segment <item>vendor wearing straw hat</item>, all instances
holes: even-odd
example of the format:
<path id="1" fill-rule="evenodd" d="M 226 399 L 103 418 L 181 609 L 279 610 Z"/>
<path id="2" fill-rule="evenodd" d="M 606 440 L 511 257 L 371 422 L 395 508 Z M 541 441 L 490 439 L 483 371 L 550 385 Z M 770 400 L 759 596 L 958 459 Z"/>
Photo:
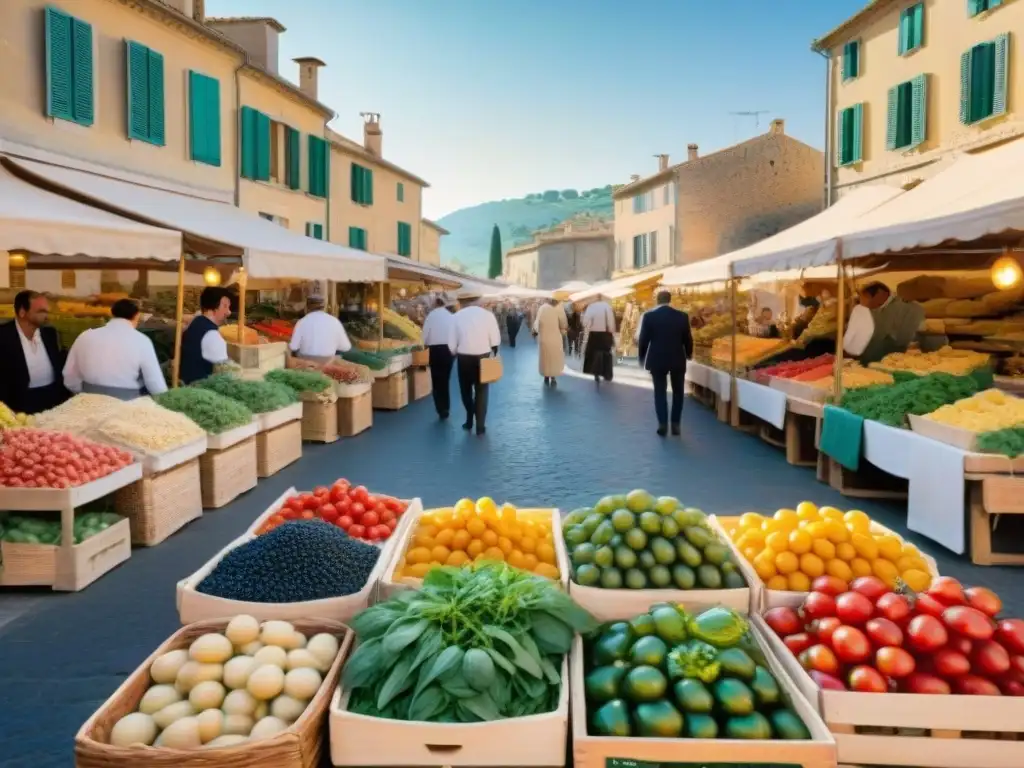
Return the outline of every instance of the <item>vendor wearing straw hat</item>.
<path id="1" fill-rule="evenodd" d="M 583 325 L 588 333 L 584 355 L 583 373 L 594 376 L 595 382 L 599 382 L 602 377 L 607 381 L 611 381 L 613 376 L 613 364 L 614 335 L 616 328 L 613 310 L 603 294 L 599 294 L 596 301 L 586 308 L 583 318 Z"/>
<path id="2" fill-rule="evenodd" d="M 458 375 L 461 397 L 468 417 L 462 427 L 467 430 L 473 429 L 475 420 L 476 432 L 479 436 L 485 433 L 489 385 L 480 382 L 481 360 L 491 355 L 496 355 L 501 342 L 501 334 L 495 314 L 476 304 L 482 298 L 478 290 L 467 289 L 458 295 L 462 308 L 455 315 L 452 327 L 450 345 L 456 354 Z"/>

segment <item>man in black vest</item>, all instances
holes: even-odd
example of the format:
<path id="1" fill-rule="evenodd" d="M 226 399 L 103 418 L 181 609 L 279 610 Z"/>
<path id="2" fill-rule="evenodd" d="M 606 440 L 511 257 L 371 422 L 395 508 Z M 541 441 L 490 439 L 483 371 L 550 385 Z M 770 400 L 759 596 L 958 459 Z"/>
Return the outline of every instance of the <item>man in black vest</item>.
<path id="1" fill-rule="evenodd" d="M 14 300 L 15 319 L 0 326 L 0 358 L 4 364 L 3 373 L 0 377 L 0 400 L 16 412 L 34 414 L 55 407 L 66 400 L 69 394 L 63 385 L 61 374 L 64 364 L 64 357 L 60 349 L 57 331 L 48 324 L 48 299 L 35 291 L 26 290 L 18 293 Z"/>
<path id="2" fill-rule="evenodd" d="M 201 314 L 195 316 L 183 334 L 180 367 L 180 378 L 185 385 L 208 377 L 213 374 L 215 365 L 228 361 L 227 344 L 221 336 L 218 329 L 230 315 L 231 305 L 230 295 L 226 289 L 221 287 L 206 287 L 200 295 L 200 306 Z"/>
<path id="3" fill-rule="evenodd" d="M 668 433 L 669 419 L 667 396 L 667 384 L 672 384 L 671 430 L 673 435 L 679 435 L 684 395 L 683 389 L 686 365 L 693 353 L 693 342 L 689 319 L 687 314 L 670 306 L 671 294 L 665 290 L 657 294 L 658 307 L 645 313 L 642 317 L 638 343 L 640 359 L 651 376 L 654 388 L 655 408 L 659 424 L 657 434 L 663 437 Z"/>

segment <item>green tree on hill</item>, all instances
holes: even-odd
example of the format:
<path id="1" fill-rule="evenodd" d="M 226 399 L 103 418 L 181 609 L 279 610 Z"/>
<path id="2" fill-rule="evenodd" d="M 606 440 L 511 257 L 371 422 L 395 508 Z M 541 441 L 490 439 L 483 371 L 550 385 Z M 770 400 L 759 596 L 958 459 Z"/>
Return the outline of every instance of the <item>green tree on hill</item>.
<path id="1" fill-rule="evenodd" d="M 561 192 L 562 198 L 566 200 L 571 200 L 579 198 L 579 192 L 574 189 L 566 189 Z"/>
<path id="2" fill-rule="evenodd" d="M 491 279 L 497 279 L 502 273 L 502 247 L 500 230 L 496 223 L 492 230 L 488 271 L 488 277 Z"/>
<path id="3" fill-rule="evenodd" d="M 555 202 L 559 200 L 562 194 L 557 190 L 548 190 L 543 193 L 543 200 L 547 202 Z"/>

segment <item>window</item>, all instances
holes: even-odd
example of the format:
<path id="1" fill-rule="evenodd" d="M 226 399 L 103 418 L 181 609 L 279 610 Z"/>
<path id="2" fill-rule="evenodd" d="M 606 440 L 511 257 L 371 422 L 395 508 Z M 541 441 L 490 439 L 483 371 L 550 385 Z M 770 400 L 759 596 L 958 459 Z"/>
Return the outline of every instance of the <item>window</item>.
<path id="1" fill-rule="evenodd" d="M 842 78 L 844 82 L 857 78 L 860 73 L 860 40 L 854 40 L 845 44 L 843 49 L 842 68 Z"/>
<path id="2" fill-rule="evenodd" d="M 967 0 L 968 17 L 973 17 L 983 12 L 992 10 L 1001 5 L 1004 0 Z"/>
<path id="3" fill-rule="evenodd" d="M 350 181 L 352 201 L 362 205 L 373 205 L 373 172 L 372 170 L 353 163 L 351 167 L 351 176 Z"/>
<path id="4" fill-rule="evenodd" d="M 663 205 L 668 206 L 670 203 L 670 193 L 671 185 L 667 183 L 663 188 Z"/>
<path id="5" fill-rule="evenodd" d="M 412 232 L 411 227 L 408 223 L 402 222 L 397 222 L 397 253 L 401 256 L 411 256 L 412 247 L 411 243 L 412 237 Z"/>
<path id="6" fill-rule="evenodd" d="M 189 122 L 190 158 L 197 162 L 219 167 L 221 163 L 221 125 L 219 80 L 194 71 L 189 71 Z"/>
<path id="7" fill-rule="evenodd" d="M 863 104 L 858 104 L 840 111 L 837 123 L 837 163 L 840 167 L 863 161 Z"/>
<path id="8" fill-rule="evenodd" d="M 654 231 L 649 234 L 649 256 L 648 263 L 653 264 L 657 263 L 657 243 L 658 245 L 657 231 Z"/>
<path id="9" fill-rule="evenodd" d="M 285 125 L 285 182 L 290 189 L 298 191 L 301 187 L 301 164 L 300 131 Z"/>
<path id="10" fill-rule="evenodd" d="M 354 227 L 349 227 L 349 247 L 356 248 L 362 250 L 368 250 L 367 239 L 367 234 L 365 229 Z"/>
<path id="11" fill-rule="evenodd" d="M 916 50 L 922 46 L 924 41 L 924 2 L 919 2 L 903 10 L 900 17 L 898 51 L 899 55 L 905 55 Z"/>
<path id="12" fill-rule="evenodd" d="M 647 190 L 649 191 L 633 196 L 633 213 L 644 213 L 655 209 L 654 200 L 655 202 L 654 190 Z"/>
<path id="13" fill-rule="evenodd" d="M 49 117 L 70 121 L 86 126 L 92 125 L 94 120 L 93 57 L 92 28 L 90 24 L 75 18 L 53 7 L 45 9 L 46 93 L 46 113 Z"/>
<path id="14" fill-rule="evenodd" d="M 75 270 L 61 270 L 60 277 L 62 289 L 76 289 L 77 285 L 77 276 Z"/>
<path id="15" fill-rule="evenodd" d="M 676 254 L 675 229 L 675 225 L 670 225 L 669 228 L 669 263 L 674 265 Z"/>
<path id="16" fill-rule="evenodd" d="M 241 117 L 242 122 L 241 149 L 241 177 L 257 181 L 269 181 L 271 166 L 271 122 L 268 116 L 250 107 L 243 106 Z"/>
<path id="17" fill-rule="evenodd" d="M 309 135 L 308 140 L 309 175 L 308 190 L 309 194 L 326 199 L 328 190 L 329 160 L 328 144 L 323 138 Z"/>
<path id="18" fill-rule="evenodd" d="M 634 236 L 633 241 L 633 268 L 640 268 L 651 264 L 649 249 L 650 245 L 648 234 Z"/>
<path id="19" fill-rule="evenodd" d="M 978 44 L 961 56 L 961 92 L 960 121 L 965 124 L 972 124 L 988 118 L 1004 114 L 1006 110 L 1007 86 L 1007 65 L 1009 45 L 1009 34 L 1003 34 L 994 40 Z"/>
<path id="20" fill-rule="evenodd" d="M 911 149 L 921 144 L 926 137 L 927 97 L 927 75 L 920 75 L 912 80 L 900 84 L 890 89 L 888 95 L 886 146 L 888 150 Z"/>
<path id="21" fill-rule="evenodd" d="M 165 145 L 164 63 L 162 55 L 137 42 L 127 41 L 126 46 L 127 53 L 128 127 L 128 137 L 159 146 Z"/>
<path id="22" fill-rule="evenodd" d="M 323 225 L 320 223 L 308 222 L 306 225 L 306 235 L 319 240 L 323 240 Z"/>
<path id="23" fill-rule="evenodd" d="M 268 213 L 264 212 L 259 212 L 259 216 L 264 219 L 273 222 L 275 218 L 273 214 Z"/>
<path id="24" fill-rule="evenodd" d="M 404 202 L 404 183 L 398 181 L 396 190 L 397 198 L 397 202 Z"/>

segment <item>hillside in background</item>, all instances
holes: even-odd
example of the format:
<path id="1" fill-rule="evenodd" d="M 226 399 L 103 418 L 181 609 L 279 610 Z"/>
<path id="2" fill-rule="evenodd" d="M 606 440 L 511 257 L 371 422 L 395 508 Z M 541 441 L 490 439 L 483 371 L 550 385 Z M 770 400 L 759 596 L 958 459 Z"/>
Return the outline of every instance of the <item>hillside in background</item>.
<path id="1" fill-rule="evenodd" d="M 580 214 L 588 214 L 609 219 L 613 216 L 612 185 L 588 190 L 553 190 L 528 195 L 523 198 L 488 202 L 455 211 L 438 220 L 438 224 L 452 233 L 441 240 L 441 261 L 446 266 L 482 276 L 486 276 L 492 228 L 496 223 L 500 228 L 503 250 L 531 241 L 533 231 L 548 227 Z"/>

